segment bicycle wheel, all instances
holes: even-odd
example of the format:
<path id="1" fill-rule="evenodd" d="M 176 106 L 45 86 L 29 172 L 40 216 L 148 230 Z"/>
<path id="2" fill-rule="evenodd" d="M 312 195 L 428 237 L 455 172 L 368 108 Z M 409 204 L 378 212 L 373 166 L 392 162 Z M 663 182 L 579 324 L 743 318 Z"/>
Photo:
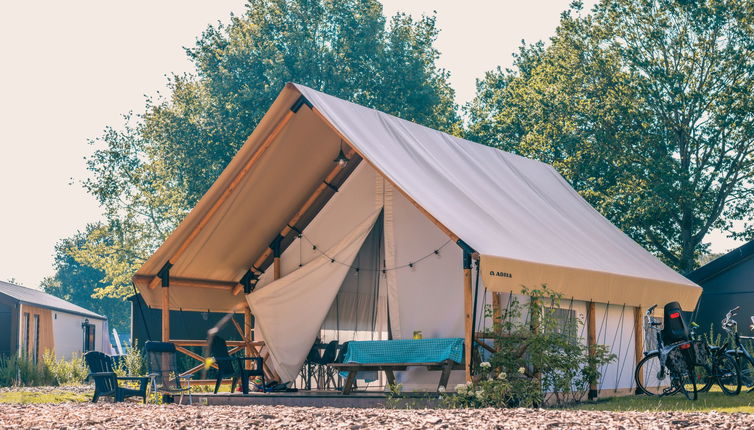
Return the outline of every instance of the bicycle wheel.
<path id="1" fill-rule="evenodd" d="M 737 360 L 732 356 L 727 354 L 721 354 L 713 360 L 715 365 L 714 369 L 715 379 L 725 395 L 736 395 L 740 393 L 742 384 L 741 383 L 741 375 L 737 364 Z"/>
<path id="2" fill-rule="evenodd" d="M 748 392 L 754 391 L 754 364 L 746 356 L 739 352 L 736 356 L 738 358 L 737 363 L 739 366 L 739 372 L 741 380 L 742 386 L 746 388 Z"/>
<path id="3" fill-rule="evenodd" d="M 635 381 L 639 390 L 647 395 L 654 396 L 664 396 L 673 394 L 679 390 L 678 384 L 672 384 L 671 377 L 668 368 L 661 363 L 659 353 L 654 352 L 645 356 L 638 364 L 635 370 Z"/>
<path id="4" fill-rule="evenodd" d="M 696 379 L 697 391 L 701 393 L 709 391 L 716 381 L 715 374 L 713 370 L 712 364 L 706 363 L 702 365 L 698 365 L 695 369 L 695 375 Z"/>

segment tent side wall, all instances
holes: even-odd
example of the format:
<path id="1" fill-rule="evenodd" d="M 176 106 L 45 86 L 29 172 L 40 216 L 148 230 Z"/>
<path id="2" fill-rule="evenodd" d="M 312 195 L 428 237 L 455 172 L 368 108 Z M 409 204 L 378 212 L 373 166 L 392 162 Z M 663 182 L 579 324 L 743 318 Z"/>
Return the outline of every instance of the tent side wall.
<path id="1" fill-rule="evenodd" d="M 602 366 L 598 369 L 601 375 L 597 387 L 599 391 L 598 396 L 605 397 L 633 394 L 636 385 L 633 378 L 634 370 L 637 364 L 635 352 L 634 308 L 630 306 L 600 303 L 595 303 L 595 325 L 596 343 L 606 346 L 609 353 L 615 355 L 617 359 L 606 365 Z M 560 309 L 572 311 L 572 316 L 583 322 L 578 325 L 578 340 L 582 345 L 587 346 L 587 312 L 588 302 L 563 298 L 560 303 Z M 521 304 L 526 304 L 530 301 L 528 297 L 516 294 L 512 296 L 506 293 L 501 294 L 501 306 L 506 309 L 510 297 L 515 297 Z M 488 293 L 487 302 L 492 302 L 491 293 Z M 524 314 L 522 318 L 529 319 L 528 314 Z M 489 320 L 485 324 L 492 324 Z M 642 330 L 639 336 L 643 336 Z"/>
<path id="2" fill-rule="evenodd" d="M 388 267 L 400 267 L 413 263 L 413 267 L 406 267 L 393 271 L 395 286 L 390 285 L 391 280 L 385 277 L 388 290 L 395 290 L 394 300 L 389 303 L 393 338 L 411 339 L 415 331 L 421 331 L 424 338 L 464 337 L 464 287 L 462 250 L 443 232 L 398 191 L 386 183 L 385 220 L 385 250 L 393 249 L 394 260 L 386 259 Z M 397 380 L 411 390 L 436 390 L 438 374 L 422 368 L 410 368 L 405 372 L 399 373 Z M 453 371 L 449 383 L 450 388 L 464 381 L 464 371 Z M 483 315 L 482 300 L 478 301 L 478 315 Z M 439 255 L 434 254 L 434 250 L 439 250 Z"/>

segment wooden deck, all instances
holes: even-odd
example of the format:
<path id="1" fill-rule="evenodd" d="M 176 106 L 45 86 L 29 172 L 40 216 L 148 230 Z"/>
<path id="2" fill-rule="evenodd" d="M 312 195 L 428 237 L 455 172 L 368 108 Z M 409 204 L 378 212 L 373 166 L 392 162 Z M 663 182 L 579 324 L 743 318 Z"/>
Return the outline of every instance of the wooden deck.
<path id="1" fill-rule="evenodd" d="M 193 405 L 223 405 L 246 406 L 252 405 L 314 407 L 363 408 L 385 408 L 388 398 L 385 392 L 377 391 L 357 391 L 345 396 L 340 391 L 303 391 L 287 392 L 265 393 L 256 392 L 247 394 L 222 392 L 217 394 L 207 393 L 193 393 Z M 421 408 L 436 406 L 438 398 L 437 393 L 417 392 L 415 393 L 403 393 L 400 399 L 391 400 L 390 403 L 395 406 L 403 405 Z M 184 396 L 183 403 L 188 405 L 188 396 Z"/>

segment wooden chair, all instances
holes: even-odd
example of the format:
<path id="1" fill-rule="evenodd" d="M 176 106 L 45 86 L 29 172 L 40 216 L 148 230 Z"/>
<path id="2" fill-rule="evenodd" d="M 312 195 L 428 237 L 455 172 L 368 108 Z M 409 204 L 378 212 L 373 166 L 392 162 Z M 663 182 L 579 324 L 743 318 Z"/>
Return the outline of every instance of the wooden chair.
<path id="1" fill-rule="evenodd" d="M 194 374 L 182 375 L 181 376 L 177 368 L 176 347 L 172 342 L 159 342 L 149 341 L 145 343 L 145 352 L 147 360 L 147 365 L 148 375 L 151 379 L 152 387 L 156 401 L 158 393 L 169 396 L 176 395 L 180 395 L 179 403 L 182 403 L 184 394 L 187 393 L 189 397 L 189 404 L 192 404 L 192 397 L 190 381 Z"/>
<path id="2" fill-rule="evenodd" d="M 235 390 L 236 384 L 240 379 L 242 391 L 245 395 L 249 393 L 249 377 L 261 377 L 261 388 L 263 392 L 267 392 L 265 380 L 263 361 L 263 357 L 232 357 L 229 355 L 226 341 L 221 336 L 214 336 L 210 349 L 213 358 L 218 367 L 218 371 L 216 381 L 214 393 L 218 392 L 222 379 L 232 378 L 231 389 L 232 394 Z M 254 363 L 253 369 L 245 369 L 246 360 Z"/>
<path id="3" fill-rule="evenodd" d="M 123 377 L 118 377 L 114 371 L 113 361 L 111 357 L 99 351 L 90 351 L 83 356 L 90 371 L 89 377 L 93 379 L 95 384 L 95 389 L 92 401 L 96 403 L 100 397 L 112 397 L 115 402 L 121 402 L 130 397 L 142 397 L 145 404 L 147 397 L 147 389 L 150 378 L 146 376 L 142 377 L 131 376 Z M 139 389 L 123 387 L 119 385 L 119 381 L 139 381 Z"/>

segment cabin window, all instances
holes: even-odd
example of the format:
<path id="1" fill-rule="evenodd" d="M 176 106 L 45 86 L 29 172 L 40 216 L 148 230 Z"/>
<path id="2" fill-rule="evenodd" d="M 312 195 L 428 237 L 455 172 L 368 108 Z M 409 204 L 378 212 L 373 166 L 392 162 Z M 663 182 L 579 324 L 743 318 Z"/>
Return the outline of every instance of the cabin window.
<path id="1" fill-rule="evenodd" d="M 39 356 L 39 318 L 40 318 L 38 314 L 33 314 L 33 331 L 34 335 L 33 346 L 33 354 L 32 358 L 35 364 L 37 363 Z"/>
<path id="2" fill-rule="evenodd" d="M 27 311 L 23 314 L 22 331 L 23 335 L 22 346 L 22 354 L 27 355 L 29 351 L 30 335 L 30 315 Z"/>
<path id="3" fill-rule="evenodd" d="M 84 338 L 83 341 L 83 352 L 95 351 L 95 325 L 89 323 L 87 319 L 82 325 Z"/>

